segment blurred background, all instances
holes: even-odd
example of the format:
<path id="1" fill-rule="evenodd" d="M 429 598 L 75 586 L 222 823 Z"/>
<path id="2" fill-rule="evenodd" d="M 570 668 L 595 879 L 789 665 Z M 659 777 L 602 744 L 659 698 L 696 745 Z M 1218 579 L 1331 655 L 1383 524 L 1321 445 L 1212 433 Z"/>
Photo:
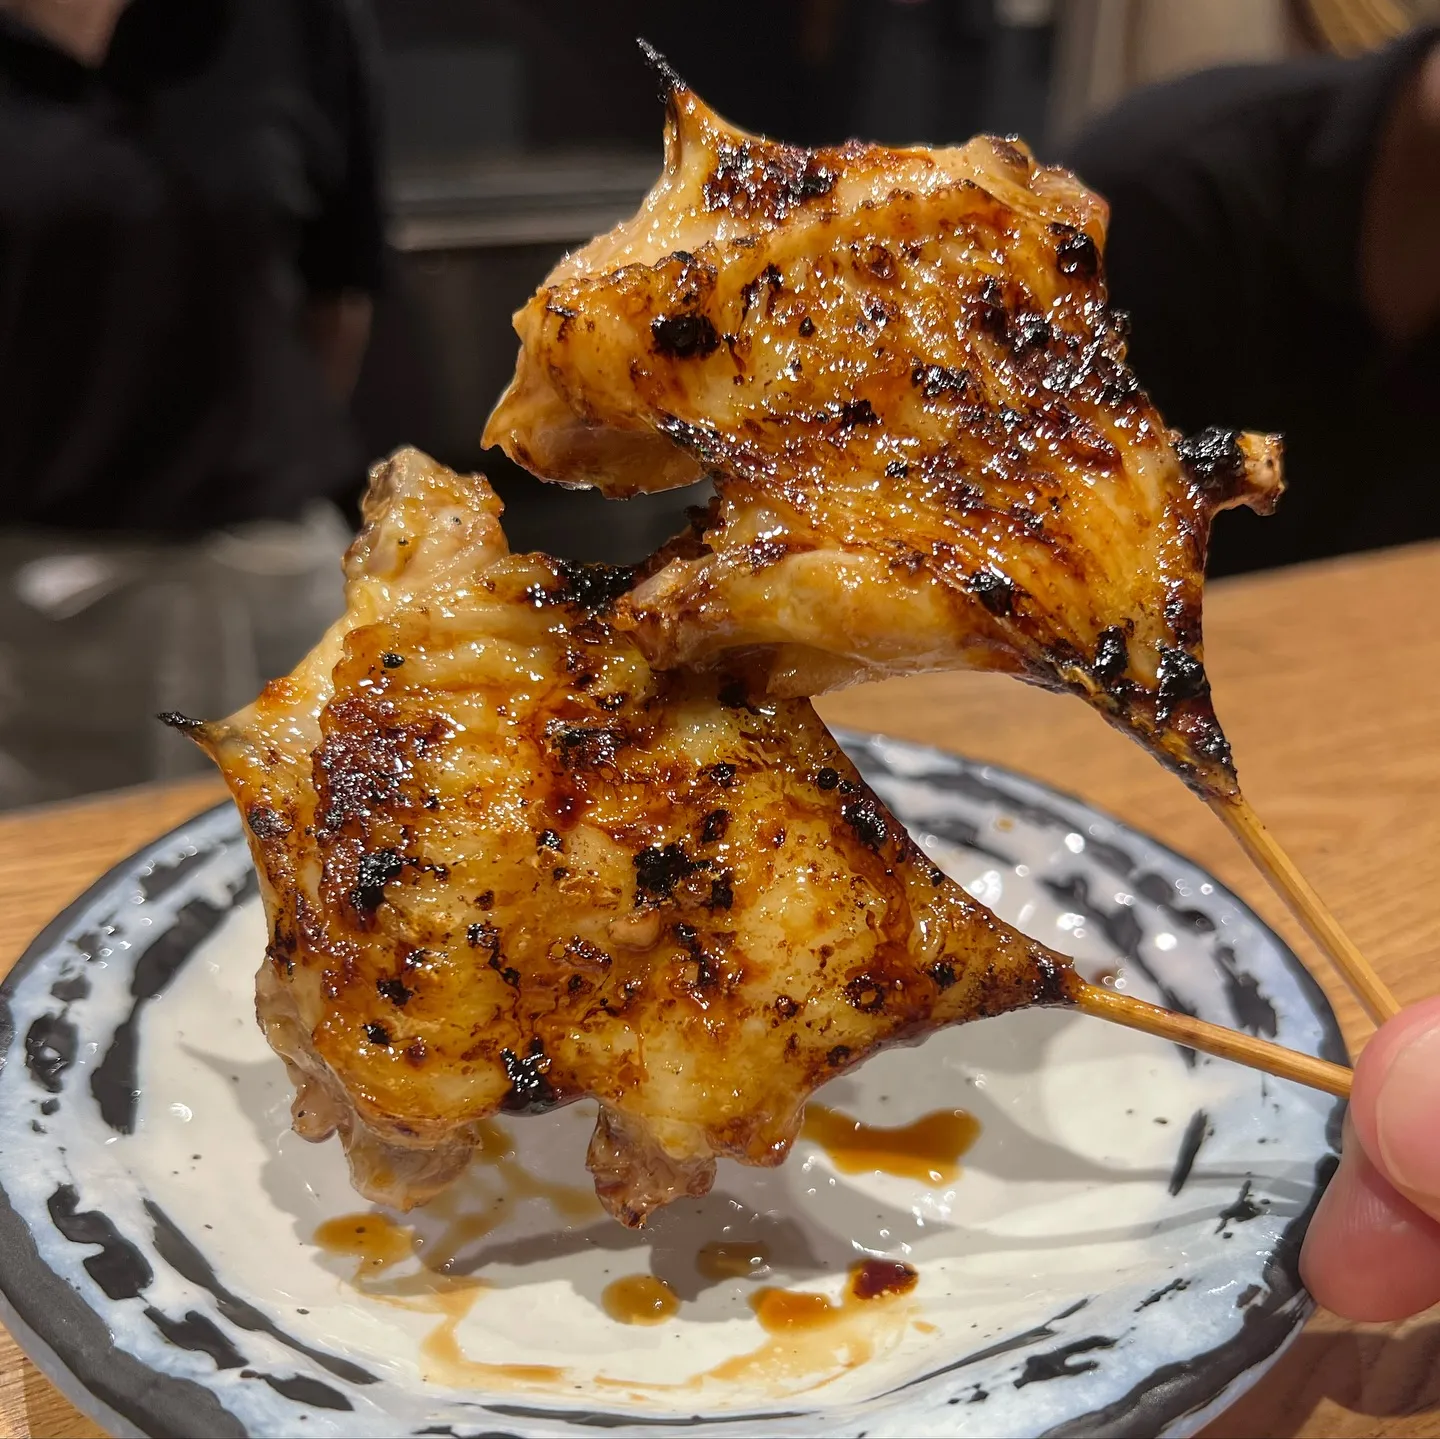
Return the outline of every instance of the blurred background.
<path id="1" fill-rule="evenodd" d="M 1071 164 L 1115 202 L 1112 277 L 1118 302 L 1136 311 L 1135 366 L 1174 424 L 1294 429 L 1291 485 L 1329 496 L 1326 524 L 1296 518 L 1253 539 L 1241 520 L 1214 558 L 1223 573 L 1437 533 L 1433 453 L 1435 222 L 1440 203 L 1440 95 L 1406 104 L 1440 9 L 1435 0 L 731 0 L 725 8 L 637 0 L 0 0 L 0 477 L 9 501 L 0 531 L 0 809 L 189 772 L 203 761 L 153 713 L 226 714 L 293 665 L 340 603 L 336 566 L 369 460 L 412 442 L 459 470 L 483 469 L 505 499 L 511 544 L 586 559 L 637 561 L 678 528 L 693 491 L 616 503 L 532 481 L 478 438 L 515 361 L 511 317 L 562 253 L 633 212 L 659 170 L 662 106 L 634 42 L 646 36 L 714 107 L 740 125 L 792 141 L 957 142 L 981 130 L 1022 136 L 1041 157 Z M 1357 254 L 1385 135 L 1410 209 L 1390 219 L 1404 241 L 1369 290 Z M 1357 471 L 1346 517 L 1333 495 L 1382 438 L 1389 466 L 1428 499 L 1373 506 Z M 1414 304 L 1387 301 L 1384 277 L 1404 276 Z M 1349 413 L 1349 441 L 1333 438 L 1329 417 Z"/>

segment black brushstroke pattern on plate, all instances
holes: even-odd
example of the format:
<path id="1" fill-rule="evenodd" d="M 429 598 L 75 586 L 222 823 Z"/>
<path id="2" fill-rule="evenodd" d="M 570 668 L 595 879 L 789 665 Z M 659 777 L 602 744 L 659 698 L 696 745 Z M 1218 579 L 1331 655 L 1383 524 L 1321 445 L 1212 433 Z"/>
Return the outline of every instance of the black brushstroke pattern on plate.
<path id="1" fill-rule="evenodd" d="M 136 1244 L 122 1235 L 110 1217 L 99 1209 L 79 1210 L 79 1192 L 69 1183 L 59 1186 L 47 1199 L 47 1208 L 52 1224 L 70 1243 L 98 1248 L 99 1252 L 87 1256 L 82 1262 L 84 1269 L 111 1301 L 137 1298 L 153 1281 L 153 1270 Z"/>
<path id="2" fill-rule="evenodd" d="M 883 1392 L 876 1398 L 883 1399 L 993 1358 L 1018 1351 L 1056 1336 L 1055 1325 L 1085 1309 L 1090 1302 L 1089 1298 L 1083 1298 L 1040 1325 L 1018 1334 L 1005 1338 L 907 1381 Z"/>
<path id="3" fill-rule="evenodd" d="M 1189 1177 L 1204 1141 L 1209 1131 L 1209 1119 L 1205 1110 L 1196 1110 L 1186 1127 L 1168 1185 L 1168 1191 L 1171 1197 L 1177 1197 L 1183 1189 Z"/>
<path id="4" fill-rule="evenodd" d="M 1118 1341 L 1108 1336 L 1093 1335 L 1071 1341 L 1052 1350 L 1026 1356 L 1021 1373 L 1013 1382 L 1016 1390 L 1038 1382 L 1051 1382 L 1098 1369 L 1099 1361 L 1093 1358 L 1080 1358 L 1095 1352 L 1112 1349 Z"/>
<path id="5" fill-rule="evenodd" d="M 117 1345 L 104 1319 L 40 1258 L 31 1229 L 13 1207 L 0 1170 L 0 1315 L 31 1359 L 74 1402 L 94 1413 L 97 1406 L 153 1439 L 186 1439 L 199 1434 L 216 1439 L 247 1439 L 246 1429 L 207 1386 L 153 1370 Z M 140 853 L 112 868 L 43 929 L 0 985 L 0 1069 L 11 1061 L 16 1036 L 11 1000 L 18 983 L 46 956 L 61 944 L 80 916 L 133 872 L 138 859 L 164 852 L 186 826 L 181 826 Z"/>
<path id="6" fill-rule="evenodd" d="M 815 1411 L 799 1410 L 755 1413 L 650 1417 L 618 1414 L 601 1410 L 570 1410 L 507 1404 L 487 1404 L 483 1406 L 486 1412 L 512 1418 L 532 1419 L 584 1428 L 612 1429 L 626 1427 L 667 1429 L 671 1430 L 712 1425 L 773 1423 L 786 1419 L 811 1417 Z"/>
<path id="7" fill-rule="evenodd" d="M 233 1293 L 219 1279 L 213 1267 L 200 1250 L 153 1200 L 146 1199 L 143 1206 L 153 1222 L 153 1240 L 157 1254 L 181 1276 L 211 1294 L 221 1315 L 242 1330 L 265 1333 L 287 1348 L 310 1359 L 340 1379 L 360 1386 L 378 1383 L 378 1377 L 357 1364 L 306 1344 L 283 1330 L 261 1310 Z"/>
<path id="8" fill-rule="evenodd" d="M 1326 1155 L 1316 1166 L 1314 1188 L 1306 1208 L 1287 1225 L 1265 1263 L 1263 1277 L 1269 1292 L 1263 1301 L 1245 1309 L 1240 1331 L 1230 1339 L 1204 1353 L 1159 1367 L 1111 1404 L 1046 1431 L 1039 1439 L 1148 1439 L 1184 1417 L 1209 1406 L 1258 1363 L 1277 1351 L 1316 1307 L 1299 1280 L 1299 1253 L 1308 1224 L 1338 1163 L 1337 1155 Z"/>
<path id="9" fill-rule="evenodd" d="M 122 1135 L 134 1132 L 139 1093 L 138 1082 L 139 1025 L 144 1007 L 160 996 L 201 943 L 213 935 L 239 902 L 246 887 L 242 884 L 221 909 L 202 898 L 192 899 L 175 913 L 172 923 L 137 957 L 131 980 L 132 1005 L 126 1018 L 115 1028 L 103 1058 L 91 1074 L 90 1088 L 108 1125 Z"/>

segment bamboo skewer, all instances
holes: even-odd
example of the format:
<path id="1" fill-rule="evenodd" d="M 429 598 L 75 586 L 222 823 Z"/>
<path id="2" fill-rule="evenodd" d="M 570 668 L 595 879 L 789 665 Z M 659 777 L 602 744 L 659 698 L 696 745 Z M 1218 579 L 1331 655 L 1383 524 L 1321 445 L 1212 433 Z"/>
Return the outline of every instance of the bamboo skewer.
<path id="1" fill-rule="evenodd" d="M 1377 1026 L 1401 1011 L 1400 1004 L 1328 910 L 1322 900 L 1260 821 L 1243 797 L 1216 800 L 1211 805 L 1317 945 L 1339 971 Z"/>
<path id="2" fill-rule="evenodd" d="M 1156 1006 L 1145 1001 L 1082 981 L 1075 1001 L 1080 1011 L 1094 1017 L 1172 1041 L 1178 1044 L 1348 1099 L 1352 1080 L 1352 1070 L 1246 1034 Z"/>

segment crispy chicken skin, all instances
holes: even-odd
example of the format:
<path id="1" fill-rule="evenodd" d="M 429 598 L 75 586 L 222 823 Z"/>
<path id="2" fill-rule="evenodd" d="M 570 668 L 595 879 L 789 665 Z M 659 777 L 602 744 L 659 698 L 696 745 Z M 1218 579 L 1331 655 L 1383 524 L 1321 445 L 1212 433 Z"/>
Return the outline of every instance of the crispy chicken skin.
<path id="1" fill-rule="evenodd" d="M 491 417 L 485 437 L 541 477 L 622 495 L 715 475 L 717 498 L 686 543 L 668 553 L 620 611 L 652 664 L 669 669 L 745 650 L 774 695 L 812 694 L 857 679 L 957 666 L 1004 670 L 1045 686 L 1079 693 L 1212 798 L 1236 792 L 1230 752 L 1211 705 L 1201 648 L 1201 589 L 1210 522 L 1218 510 L 1241 503 L 1268 512 L 1282 488 L 1276 438 L 1214 430 L 1188 441 L 1168 431 L 1126 363 L 1124 317 L 1109 306 L 1102 266 L 1106 205 L 1065 170 L 1037 164 L 1021 144 L 981 136 L 956 149 L 895 149 L 855 142 L 814 152 L 744 134 L 723 121 L 671 75 L 664 173 L 637 216 L 566 258 L 515 320 L 522 343 L 515 379 Z"/>
<path id="2" fill-rule="evenodd" d="M 482 478 L 460 478 L 411 450 L 374 470 L 362 534 L 346 559 L 349 610 L 291 677 L 270 684 L 254 704 L 221 724 L 184 723 L 220 765 L 247 824 L 272 934 L 256 987 L 259 1021 L 295 1080 L 294 1127 L 311 1140 L 340 1131 L 358 1189 L 372 1199 L 403 1208 L 431 1197 L 469 1162 L 479 1121 L 499 1111 L 532 1113 L 588 1095 L 601 1104 L 588 1162 L 604 1206 L 630 1226 L 673 1197 L 707 1191 L 719 1156 L 765 1166 L 784 1160 L 811 1090 L 886 1044 L 917 1041 L 939 1025 L 1071 998 L 1076 981 L 1066 962 L 1003 924 L 932 866 L 868 789 L 805 700 L 755 700 L 723 666 L 696 673 L 655 671 L 610 617 L 629 572 L 507 554 L 496 499 Z"/>

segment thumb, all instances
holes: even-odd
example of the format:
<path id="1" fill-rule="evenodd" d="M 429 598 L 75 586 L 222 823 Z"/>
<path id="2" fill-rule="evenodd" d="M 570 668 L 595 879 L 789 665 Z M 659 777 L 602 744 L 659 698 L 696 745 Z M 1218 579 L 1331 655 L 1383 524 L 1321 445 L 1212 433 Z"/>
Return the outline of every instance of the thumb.
<path id="1" fill-rule="evenodd" d="M 1387 1022 L 1368 1043 L 1356 1064 L 1350 1111 L 1355 1131 L 1369 1159 L 1399 1192 L 1430 1216 L 1440 1220 L 1440 999 L 1439 995 L 1414 1006 Z"/>

